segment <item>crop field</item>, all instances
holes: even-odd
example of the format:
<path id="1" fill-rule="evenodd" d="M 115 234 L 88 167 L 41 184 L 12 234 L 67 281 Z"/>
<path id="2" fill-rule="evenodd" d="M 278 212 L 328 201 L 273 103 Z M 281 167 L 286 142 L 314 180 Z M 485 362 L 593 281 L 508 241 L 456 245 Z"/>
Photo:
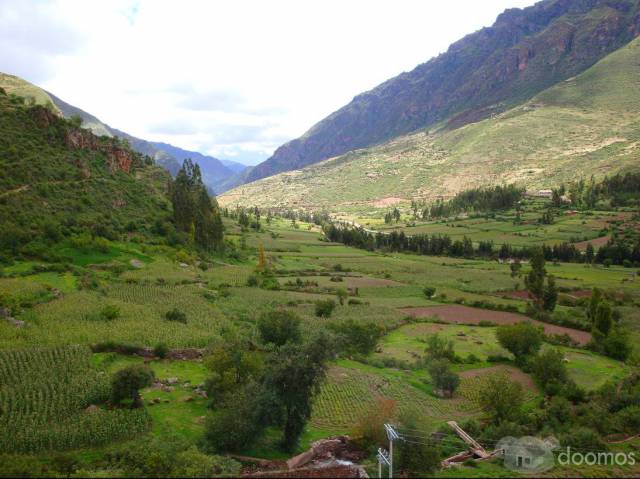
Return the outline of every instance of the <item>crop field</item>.
<path id="1" fill-rule="evenodd" d="M 320 231 L 300 222 L 294 227 L 290 221 L 275 220 L 261 232 L 242 232 L 228 221 L 229 240 L 246 245 L 237 259 L 212 260 L 207 266 L 190 257 L 162 247 L 119 244 L 107 254 L 80 253 L 72 268 L 58 273 L 26 260 L 6 267 L 0 279 L 0 296 L 12 300 L 13 317 L 26 323 L 21 328 L 0 319 L 0 378 L 0 404 L 3 411 L 11 411 L 11 425 L 6 414 L 1 414 L 0 450 L 41 453 L 53 450 L 71 450 L 80 454 L 89 447 L 101 454 L 111 444 L 141 437 L 174 437 L 198 445 L 204 432 L 209 400 L 195 393 L 193 387 L 206 381 L 209 373 L 201 360 L 150 360 L 113 353 L 91 353 L 87 346 L 108 341 L 152 348 L 162 343 L 170 348 L 205 348 L 230 327 L 258 343 L 256 322 L 263 312 L 282 308 L 300 315 L 303 335 L 326 329 L 328 324 L 349 320 L 381 326 L 385 333 L 369 356 L 338 359 L 331 363 L 326 381 L 314 401 L 312 416 L 297 451 L 302 452 L 312 441 L 334 434 L 347 434 L 380 396 L 396 400 L 399 412 L 418 411 L 434 430 L 451 420 L 483 419 L 476 397 L 481 386 L 492 374 L 502 374 L 524 385 L 528 404 L 536 403 L 543 395 L 531 376 L 515 368 L 511 355 L 496 342 L 496 326 L 461 319 L 447 322 L 445 311 L 477 310 L 479 320 L 515 314 L 488 309 L 509 307 L 525 319 L 527 303 L 523 276 L 512 277 L 509 265 L 490 260 L 421 256 L 398 253 L 369 252 L 323 241 Z M 640 319 L 637 305 L 640 299 L 633 268 L 593 266 L 560 263 L 546 265 L 566 295 L 578 300 L 596 286 L 622 299 L 615 305 L 621 320 L 640 339 Z M 146 408 L 138 410 L 85 409 L 109 392 L 108 376 L 128 365 L 147 363 L 161 381 L 176 377 L 178 381 L 168 392 L 155 385 L 141 391 Z M 634 367 L 589 351 L 545 344 L 562 351 L 570 377 L 589 392 L 629 374 Z M 451 400 L 436 396 L 429 372 L 414 363 L 425 356 L 426 340 L 433 333 L 453 342 L 455 353 L 463 361 L 452 367 L 461 377 L 460 387 Z M 250 284 L 255 276 L 259 246 L 263 246 L 277 286 L 266 288 Z M 269 436 L 243 454 L 281 458 L 277 437 Z M 315 301 L 332 298 L 338 304 L 329 319 L 315 315 Z M 175 307 L 186 314 L 187 323 L 168 321 L 164 315 Z M 558 314 L 576 316 L 581 309 L 568 303 L 557 306 Z M 440 311 L 439 317 L 410 318 L 412 311 Z M 100 315 L 105 306 L 117 307 L 118 317 L 109 320 Z M 343 306 L 339 304 L 336 292 L 341 289 L 349 291 Z M 424 286 L 435 287 L 435 296 L 425 297 Z M 19 371 L 29 378 L 23 385 L 15 381 Z M 97 284 L 87 286 L 86 277 L 95 278 Z M 559 332 L 558 326 L 546 325 L 550 332 Z M 19 427 L 20 434 L 5 433 Z"/>
<path id="2" fill-rule="evenodd" d="M 391 370 L 380 370 L 341 360 L 338 366 L 331 369 L 328 379 L 315 402 L 312 425 L 326 429 L 347 431 L 355 425 L 356 421 L 372 407 L 377 397 L 383 397 L 396 400 L 400 411 L 415 410 L 427 415 L 436 423 L 440 424 L 452 418 L 463 418 L 472 415 L 477 409 L 474 404 L 461 398 L 446 400 L 439 399 L 433 395 L 427 382 L 422 383 L 411 373 L 402 373 Z M 423 379 L 427 380 L 429 376 L 425 375 Z"/>
<path id="3" fill-rule="evenodd" d="M 101 409 L 87 410 L 90 405 L 109 397 L 110 387 L 106 377 L 91 367 L 91 354 L 87 348 L 77 347 L 59 347 L 61 348 L 0 351 L 0 450 L 27 453 L 53 449 L 60 450 L 95 446 L 143 433 L 149 429 L 151 421 L 145 410 L 125 410 L 109 411 Z"/>

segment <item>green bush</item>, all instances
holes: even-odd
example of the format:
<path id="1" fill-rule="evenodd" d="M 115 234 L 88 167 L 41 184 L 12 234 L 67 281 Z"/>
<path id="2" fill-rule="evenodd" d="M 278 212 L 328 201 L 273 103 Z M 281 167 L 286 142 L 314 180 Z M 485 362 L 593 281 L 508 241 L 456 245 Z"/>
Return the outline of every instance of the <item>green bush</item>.
<path id="1" fill-rule="evenodd" d="M 165 314 L 164 318 L 168 321 L 178 322 L 184 324 L 188 323 L 187 322 L 187 317 L 185 313 L 176 308 L 175 308 L 165 313 Z"/>
<path id="2" fill-rule="evenodd" d="M 327 318 L 331 316 L 336 306 L 336 302 L 333 300 L 320 300 L 315 302 L 315 316 L 320 317 Z"/>
<path id="3" fill-rule="evenodd" d="M 159 343 L 154 347 L 153 352 L 154 356 L 158 358 L 163 359 L 166 357 L 169 352 L 169 350 L 168 346 L 164 343 Z"/>
<path id="4" fill-rule="evenodd" d="M 100 313 L 100 317 L 105 320 L 109 321 L 114 320 L 120 317 L 120 310 L 117 306 L 113 305 L 106 305 L 101 309 Z"/>
<path id="5" fill-rule="evenodd" d="M 116 372 L 111 381 L 112 391 L 112 403 L 118 405 L 129 403 L 134 407 L 139 407 L 142 405 L 139 390 L 150 385 L 155 376 L 152 370 L 147 365 L 133 365 L 120 370 Z"/>
<path id="6" fill-rule="evenodd" d="M 263 313 L 258 322 L 258 328 L 261 338 L 264 343 L 272 343 L 278 346 L 281 346 L 288 342 L 299 342 L 301 338 L 300 324 L 302 319 L 294 313 L 286 310 L 276 310 Z"/>

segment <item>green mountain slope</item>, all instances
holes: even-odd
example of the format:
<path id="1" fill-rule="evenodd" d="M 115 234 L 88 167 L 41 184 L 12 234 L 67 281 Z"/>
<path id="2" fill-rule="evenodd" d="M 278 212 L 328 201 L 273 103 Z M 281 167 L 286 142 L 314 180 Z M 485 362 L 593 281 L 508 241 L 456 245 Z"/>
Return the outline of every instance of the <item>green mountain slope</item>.
<path id="1" fill-rule="evenodd" d="M 451 131 L 422 131 L 395 139 L 380 146 L 356 151 L 296 171 L 285 173 L 236 188 L 221 197 L 220 202 L 226 205 L 236 204 L 304 208 L 327 208 L 337 212 L 366 211 L 413 199 L 432 199 L 451 196 L 464 189 L 483 185 L 515 182 L 528 187 L 553 187 L 560 182 L 593 175 L 599 177 L 611 172 L 637 168 L 640 163 L 640 38 L 610 55 L 582 74 L 561 83 L 543 92 L 524 104 L 492 118 Z"/>
<path id="2" fill-rule="evenodd" d="M 53 111 L 67 118 L 80 117 L 83 121 L 83 128 L 89 129 L 98 136 L 116 137 L 126 140 L 136 152 L 152 157 L 156 163 L 164 168 L 173 175 L 177 173 L 184 159 L 190 158 L 199 164 L 203 172 L 206 184 L 214 191 L 219 192 L 228 189 L 227 184 L 234 186 L 240 182 L 235 181 L 238 172 L 226 166 L 216 158 L 196 152 L 181 149 L 172 145 L 144 140 L 112 127 L 104 123 L 95 116 L 67 103 L 56 96 L 16 76 L 0 73 L 0 87 L 5 89 L 8 94 L 14 94 L 28 99 L 30 103 L 52 107 Z"/>
<path id="3" fill-rule="evenodd" d="M 271 158 L 253 169 L 247 178 L 252 181 L 285 171 L 297 169 L 360 148 L 370 147 L 402 135 L 446 121 L 454 128 L 504 111 L 529 99 L 541 91 L 582 72 L 607 55 L 626 44 L 640 33 L 640 4 L 635 0 L 543 0 L 528 8 L 507 10 L 499 16 L 494 25 L 469 35 L 452 45 L 447 52 L 358 96 L 350 103 L 318 123 L 302 136 L 280 147 Z"/>
<path id="4" fill-rule="evenodd" d="M 96 136 L 87 130 L 81 129 L 42 106 L 25 106 L 21 98 L 11 98 L 0 90 L 0 250 L 19 250 L 33 241 L 47 240 L 56 241 L 60 236 L 91 231 L 107 235 L 109 231 L 149 231 L 158 219 L 169 217 L 170 207 L 166 196 L 169 174 L 159 167 L 145 162 L 144 158 L 117 139 Z"/>

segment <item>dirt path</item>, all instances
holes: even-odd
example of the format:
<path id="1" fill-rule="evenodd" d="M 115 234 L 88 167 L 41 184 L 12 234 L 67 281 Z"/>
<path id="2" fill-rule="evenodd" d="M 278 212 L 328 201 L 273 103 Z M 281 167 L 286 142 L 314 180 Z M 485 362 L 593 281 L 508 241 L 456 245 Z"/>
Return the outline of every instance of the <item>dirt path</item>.
<path id="1" fill-rule="evenodd" d="M 416 308 L 401 308 L 402 312 L 416 318 L 425 318 L 437 316 L 442 321 L 453 324 L 478 324 L 482 321 L 492 322 L 499 325 L 506 324 L 515 324 L 524 321 L 530 321 L 537 325 L 542 326 L 547 335 L 556 334 L 560 335 L 566 334 L 580 345 L 585 345 L 590 341 L 591 337 L 590 333 L 560 326 L 549 324 L 534 320 L 521 314 L 515 313 L 487 310 L 458 305 L 444 305 L 439 306 Z"/>
<path id="2" fill-rule="evenodd" d="M 0 193 L 0 198 L 3 197 L 9 196 L 15 194 L 25 191 L 29 189 L 29 185 L 24 185 L 17 188 Z"/>

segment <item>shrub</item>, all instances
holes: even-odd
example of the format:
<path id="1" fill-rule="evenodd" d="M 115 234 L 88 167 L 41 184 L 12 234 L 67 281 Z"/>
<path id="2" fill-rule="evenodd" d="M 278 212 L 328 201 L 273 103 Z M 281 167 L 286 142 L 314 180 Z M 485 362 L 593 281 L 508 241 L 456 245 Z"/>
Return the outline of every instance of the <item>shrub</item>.
<path id="1" fill-rule="evenodd" d="M 112 401 L 115 405 L 130 401 L 133 407 L 139 407 L 142 405 L 139 390 L 150 385 L 155 376 L 152 370 L 147 365 L 133 365 L 116 372 L 111 381 L 112 391 Z"/>
<path id="2" fill-rule="evenodd" d="M 336 302 L 333 300 L 320 300 L 315 302 L 315 316 L 320 317 L 327 318 L 331 316 L 336 306 Z"/>
<path id="3" fill-rule="evenodd" d="M 519 415 L 524 398 L 522 387 L 519 383 L 514 382 L 504 375 L 492 375 L 478 388 L 478 400 L 482 409 L 492 421 L 497 424 L 514 419 Z"/>
<path id="4" fill-rule="evenodd" d="M 252 275 L 248 277 L 247 282 L 247 286 L 250 287 L 257 287 L 259 283 L 258 278 L 254 275 Z"/>
<path id="5" fill-rule="evenodd" d="M 452 397 L 460 383 L 460 377 L 455 373 L 451 371 L 449 361 L 442 359 L 432 361 L 428 367 L 429 374 L 430 374 L 435 388 L 445 397 Z"/>
<path id="6" fill-rule="evenodd" d="M 272 343 L 278 346 L 281 346 L 288 342 L 299 342 L 301 338 L 300 324 L 301 320 L 299 316 L 292 312 L 284 310 L 277 310 L 263 313 L 258 322 L 258 328 L 261 338 L 264 343 Z"/>
<path id="7" fill-rule="evenodd" d="M 397 455 L 394 459 L 394 469 L 402 472 L 402 477 L 431 477 L 436 470 L 440 467 L 440 452 L 437 446 L 429 440 L 413 441 L 417 444 L 398 441 Z M 401 426 L 409 430 L 423 430 L 426 428 L 411 414 L 404 414 L 401 420 Z"/>
<path id="8" fill-rule="evenodd" d="M 154 356 L 158 358 L 163 359 L 166 357 L 169 352 L 169 350 L 168 346 L 164 343 L 159 343 L 154 347 L 153 352 Z"/>
<path id="9" fill-rule="evenodd" d="M 433 334 L 428 337 L 426 351 L 428 357 L 432 360 L 445 359 L 454 363 L 456 358 L 455 355 L 453 341 L 448 341 L 437 334 Z"/>
<path id="10" fill-rule="evenodd" d="M 523 322 L 512 325 L 503 325 L 498 327 L 496 334 L 499 344 L 512 353 L 515 357 L 517 362 L 521 363 L 525 361 L 526 357 L 538 351 L 541 347 L 544 336 L 543 330 L 530 322 Z"/>
<path id="11" fill-rule="evenodd" d="M 113 305 L 106 305 L 101 309 L 100 314 L 101 319 L 107 320 L 109 321 L 117 319 L 120 315 L 120 310 L 117 306 Z"/>
<path id="12" fill-rule="evenodd" d="M 435 294 L 436 292 L 436 288 L 427 286 L 428 287 L 424 287 L 423 290 L 424 295 L 428 298 L 432 298 Z"/>
<path id="13" fill-rule="evenodd" d="M 560 441 L 563 447 L 569 446 L 576 451 L 583 451 L 587 450 L 596 451 L 606 451 L 607 447 L 603 440 L 600 437 L 595 430 L 585 427 L 576 427 L 578 428 L 573 428 L 567 433 L 560 437 Z"/>
<path id="14" fill-rule="evenodd" d="M 363 449 L 367 450 L 371 450 L 384 445 L 387 443 L 387 438 L 384 425 L 392 421 L 396 415 L 396 408 L 397 404 L 395 400 L 382 397 L 378 397 L 368 410 L 356 420 L 351 434 Z"/>
<path id="15" fill-rule="evenodd" d="M 176 308 L 175 308 L 165 313 L 165 314 L 164 318 L 168 321 L 178 322 L 181 323 L 186 324 L 187 322 L 187 317 L 185 313 Z"/>
<path id="16" fill-rule="evenodd" d="M 548 349 L 537 356 L 532 363 L 532 369 L 535 377 L 543 388 L 545 388 L 551 383 L 564 384 L 568 379 L 568 373 L 564 361 L 564 357 L 563 353 L 557 350 Z"/>
<path id="17" fill-rule="evenodd" d="M 349 354 L 359 354 L 366 355 L 371 353 L 384 333 L 384 329 L 376 324 L 349 319 L 342 321 L 333 321 L 328 328 L 337 334 L 339 349 Z"/>

